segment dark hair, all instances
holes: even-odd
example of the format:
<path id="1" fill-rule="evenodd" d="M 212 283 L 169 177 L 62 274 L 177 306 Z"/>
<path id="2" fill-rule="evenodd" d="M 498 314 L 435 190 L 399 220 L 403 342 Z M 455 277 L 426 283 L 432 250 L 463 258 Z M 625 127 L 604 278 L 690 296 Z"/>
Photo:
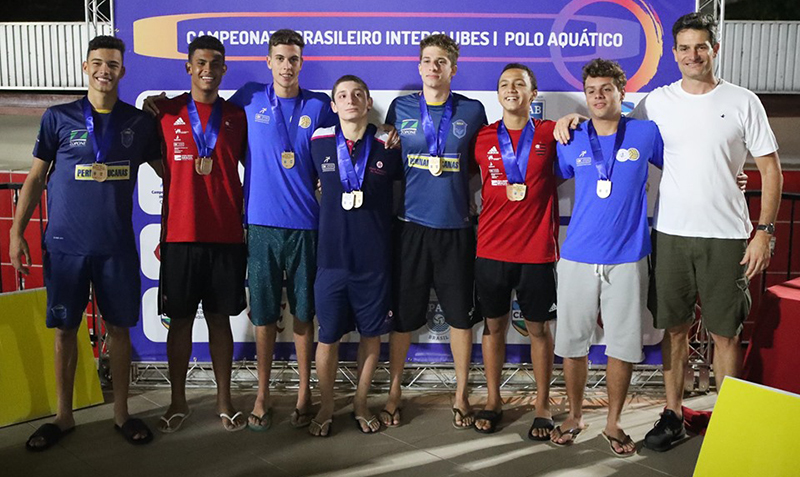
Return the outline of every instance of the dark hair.
<path id="1" fill-rule="evenodd" d="M 459 56 L 459 45 L 451 38 L 445 34 L 433 34 L 423 39 L 420 43 L 420 61 L 422 58 L 422 53 L 424 49 L 431 46 L 440 48 L 445 51 L 453 66 L 457 65 L 457 60 Z"/>
<path id="2" fill-rule="evenodd" d="M 591 77 L 595 78 L 600 77 L 610 77 L 620 92 L 624 92 L 627 81 L 626 74 L 619 64 L 616 61 L 597 58 L 592 60 L 583 67 L 583 72 L 582 77 L 584 85 L 587 78 Z"/>
<path id="3" fill-rule="evenodd" d="M 704 31 L 708 32 L 710 44 L 713 46 L 717 44 L 717 31 L 718 23 L 712 16 L 697 12 L 681 16 L 673 25 L 672 30 L 674 45 L 677 45 L 677 35 L 682 31 L 688 29 Z"/>
<path id="4" fill-rule="evenodd" d="M 337 87 L 342 83 L 350 81 L 355 82 L 364 90 L 368 99 L 370 96 L 370 92 L 368 87 L 364 81 L 360 77 L 353 75 L 348 74 L 341 77 L 337 80 L 333 86 L 331 93 L 331 97 L 333 100 L 335 95 Z"/>
<path id="5" fill-rule="evenodd" d="M 119 50 L 124 60 L 125 44 L 121 39 L 111 36 L 103 35 L 95 37 L 89 42 L 86 55 L 87 59 L 91 51 L 102 49 L 114 49 Z"/>
<path id="6" fill-rule="evenodd" d="M 538 90 L 537 80 L 532 70 L 527 66 L 523 64 L 519 63 L 510 63 L 505 65 L 501 73 L 501 77 L 507 70 L 514 69 L 518 69 L 522 70 L 527 73 L 531 82 L 531 90 Z M 499 88 L 500 77 L 498 81 L 497 87 Z"/>
<path id="7" fill-rule="evenodd" d="M 193 39 L 188 48 L 188 59 L 190 63 L 194 52 L 199 49 L 210 50 L 216 51 L 221 53 L 224 61 L 225 55 L 225 49 L 221 41 L 215 37 L 210 35 L 202 35 L 204 36 L 199 36 Z"/>
<path id="8" fill-rule="evenodd" d="M 288 29 L 281 29 L 272 33 L 269 40 L 268 54 L 271 54 L 272 48 L 279 45 L 295 45 L 299 47 L 302 55 L 302 51 L 305 45 L 303 38 L 298 32 Z"/>

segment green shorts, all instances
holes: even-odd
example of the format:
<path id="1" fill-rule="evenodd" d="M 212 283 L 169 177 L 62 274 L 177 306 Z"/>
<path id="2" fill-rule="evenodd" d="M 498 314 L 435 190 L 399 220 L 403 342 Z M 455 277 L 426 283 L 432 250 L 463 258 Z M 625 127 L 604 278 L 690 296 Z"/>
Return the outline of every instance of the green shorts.
<path id="1" fill-rule="evenodd" d="M 751 308 L 751 297 L 749 291 L 749 281 L 745 276 L 746 266 L 740 265 L 747 246 L 747 241 L 742 239 L 729 239 L 686 237 L 665 234 L 654 230 L 652 236 L 652 262 L 654 270 L 651 274 L 649 307 L 654 317 L 654 326 L 659 329 L 667 329 L 693 322 L 695 318 L 695 306 L 699 294 L 703 323 L 709 332 L 726 337 L 735 337 L 740 333 Z"/>
<path id="2" fill-rule="evenodd" d="M 254 225 L 249 225 L 247 234 L 248 240 L 248 279 L 250 298 L 250 319 L 255 326 L 262 326 L 275 323 L 281 318 L 281 302 L 285 270 L 287 298 L 291 314 L 304 322 L 312 322 L 315 312 L 313 295 L 316 267 L 317 231 L 280 228 Z"/>

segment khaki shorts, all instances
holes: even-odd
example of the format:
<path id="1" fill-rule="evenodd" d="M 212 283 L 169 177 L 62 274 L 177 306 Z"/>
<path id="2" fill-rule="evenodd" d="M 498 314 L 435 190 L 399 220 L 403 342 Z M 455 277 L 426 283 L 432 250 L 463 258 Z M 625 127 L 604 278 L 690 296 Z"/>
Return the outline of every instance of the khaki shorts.
<path id="1" fill-rule="evenodd" d="M 654 269 L 651 280 L 649 307 L 654 317 L 654 326 L 659 329 L 668 329 L 694 322 L 695 316 L 695 304 L 699 295 L 703 323 L 709 332 L 726 337 L 734 337 L 740 333 L 751 308 L 751 298 L 748 287 L 750 282 L 745 276 L 746 266 L 739 264 L 744 255 L 747 245 L 747 240 L 688 237 L 669 235 L 654 230 L 652 236 L 652 261 Z"/>

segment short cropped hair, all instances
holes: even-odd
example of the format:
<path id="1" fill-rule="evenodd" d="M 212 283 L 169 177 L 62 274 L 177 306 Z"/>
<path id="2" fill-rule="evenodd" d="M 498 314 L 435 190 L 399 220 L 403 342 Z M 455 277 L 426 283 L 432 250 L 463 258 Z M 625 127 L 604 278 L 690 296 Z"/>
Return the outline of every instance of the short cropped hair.
<path id="1" fill-rule="evenodd" d="M 305 44 L 301 35 L 296 31 L 289 29 L 276 30 L 270 37 L 269 42 L 268 54 L 271 54 L 272 48 L 281 45 L 295 45 L 299 47 L 302 55 Z"/>
<path id="2" fill-rule="evenodd" d="M 453 66 L 456 66 L 459 55 L 459 45 L 451 38 L 445 34 L 433 34 L 423 39 L 420 43 L 420 60 L 422 60 L 422 54 L 424 49 L 431 46 L 440 48 L 445 51 Z"/>
<path id="3" fill-rule="evenodd" d="M 92 51 L 100 49 L 114 49 L 120 51 L 120 52 L 124 59 L 125 48 L 126 48 L 124 43 L 121 39 L 111 36 L 101 35 L 93 38 L 89 43 L 86 54 L 87 58 Z"/>
<path id="4" fill-rule="evenodd" d="M 225 48 L 221 41 L 215 37 L 210 35 L 205 35 L 194 38 L 193 41 L 189 44 L 188 51 L 188 60 L 191 62 L 194 52 L 199 49 L 211 50 L 220 52 L 224 61 L 225 55 Z"/>
<path id="5" fill-rule="evenodd" d="M 717 44 L 717 33 L 718 23 L 712 16 L 696 12 L 681 16 L 673 25 L 672 30 L 674 45 L 677 45 L 677 36 L 681 31 L 689 29 L 704 31 L 708 32 L 710 44 L 713 46 Z"/>
<path id="6" fill-rule="evenodd" d="M 531 82 L 531 90 L 538 90 L 537 80 L 532 70 L 527 66 L 523 64 L 519 63 L 508 63 L 503 69 L 500 76 L 508 70 L 513 69 L 519 69 L 524 71 L 528 75 Z M 500 78 L 498 78 L 498 82 L 497 86 L 499 90 L 499 84 Z"/>
<path id="7" fill-rule="evenodd" d="M 357 83 L 365 92 L 368 98 L 370 98 L 370 93 L 369 89 L 367 85 L 360 77 L 353 75 L 348 74 L 341 77 L 337 80 L 333 86 L 331 93 L 332 100 L 335 96 L 337 88 L 341 83 L 351 81 Z"/>
<path id="8" fill-rule="evenodd" d="M 582 77 L 584 86 L 587 78 L 591 77 L 595 78 L 600 77 L 610 77 L 620 92 L 624 92 L 627 81 L 626 74 L 619 64 L 616 61 L 597 58 L 592 60 L 583 67 Z"/>

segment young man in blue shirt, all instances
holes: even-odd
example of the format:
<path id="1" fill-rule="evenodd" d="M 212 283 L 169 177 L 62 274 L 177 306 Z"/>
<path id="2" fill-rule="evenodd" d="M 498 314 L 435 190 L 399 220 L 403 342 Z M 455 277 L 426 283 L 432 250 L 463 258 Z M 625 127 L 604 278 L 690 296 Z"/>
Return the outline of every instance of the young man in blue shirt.
<path id="1" fill-rule="evenodd" d="M 619 65 L 612 61 L 595 59 L 583 67 L 584 92 L 591 118 L 576 129 L 569 144 L 558 146 L 557 174 L 564 179 L 575 178 L 575 198 L 572 215 L 558 266 L 558 294 L 559 314 L 554 353 L 564 358 L 564 371 L 570 408 L 568 418 L 551 432 L 551 441 L 559 446 L 572 443 L 586 426 L 582 418 L 582 405 L 587 376 L 587 358 L 599 313 L 602 319 L 608 364 L 606 373 L 609 405 L 607 422 L 603 434 L 615 455 L 625 458 L 635 453 L 635 444 L 620 426 L 619 420 L 631 378 L 633 364 L 642 361 L 642 324 L 645 314 L 648 283 L 648 257 L 650 250 L 646 187 L 649 163 L 661 167 L 663 163 L 663 144 L 657 126 L 649 121 L 632 120 L 621 116 L 621 106 L 625 91 L 626 77 Z"/>
<path id="2" fill-rule="evenodd" d="M 56 330 L 55 344 L 57 411 L 54 421 L 40 427 L 27 442 L 26 447 L 33 451 L 42 451 L 54 445 L 64 435 L 73 431 L 75 426 L 72 407 L 77 355 L 77 332 L 88 301 L 91 282 L 109 337 L 108 347 L 114 384 L 114 426 L 131 444 L 144 444 L 152 440 L 152 433 L 140 419 L 130 417 L 127 405 L 131 342 L 128 330 L 138 322 L 140 305 L 140 281 L 139 262 L 131 219 L 133 191 L 139 165 L 148 161 L 160 175 L 160 148 L 155 123 L 148 115 L 118 99 L 118 82 L 124 75 L 123 57 L 126 46 L 120 39 L 99 35 L 90 42 L 83 70 L 88 77 L 88 95 L 77 101 L 49 108 L 43 116 L 32 165 L 21 192 L 10 236 L 10 258 L 16 270 L 27 274 L 31 261 L 28 245 L 23 235 L 46 184 L 49 219 L 43 243 L 44 277 L 47 290 L 47 326 Z"/>

